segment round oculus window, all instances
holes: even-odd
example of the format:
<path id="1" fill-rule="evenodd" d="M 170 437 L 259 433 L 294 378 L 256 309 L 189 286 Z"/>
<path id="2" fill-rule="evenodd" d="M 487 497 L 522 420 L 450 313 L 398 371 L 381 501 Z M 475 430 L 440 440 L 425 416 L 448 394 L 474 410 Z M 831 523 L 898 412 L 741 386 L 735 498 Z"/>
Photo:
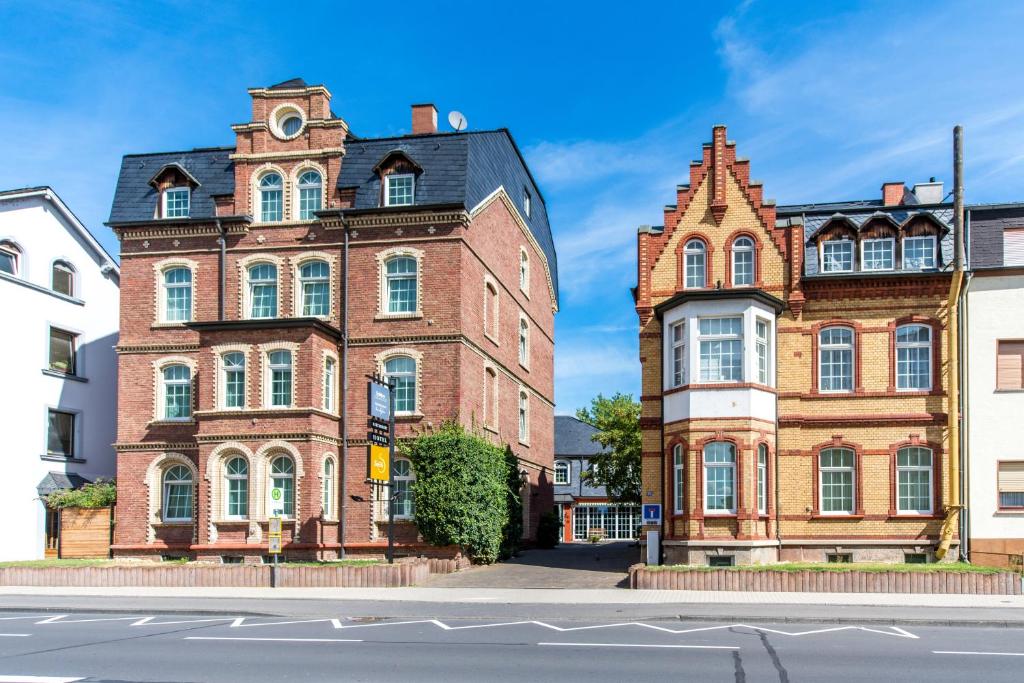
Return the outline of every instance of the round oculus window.
<path id="1" fill-rule="evenodd" d="M 290 137 L 297 135 L 302 128 L 303 124 L 301 117 L 294 114 L 288 114 L 280 121 L 280 129 L 285 136 Z"/>

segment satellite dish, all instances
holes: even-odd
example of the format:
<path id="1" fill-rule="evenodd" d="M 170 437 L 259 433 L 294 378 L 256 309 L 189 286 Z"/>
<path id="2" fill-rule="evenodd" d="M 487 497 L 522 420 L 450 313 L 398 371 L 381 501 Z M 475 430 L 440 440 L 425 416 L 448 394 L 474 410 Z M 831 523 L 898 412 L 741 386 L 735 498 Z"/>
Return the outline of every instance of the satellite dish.
<path id="1" fill-rule="evenodd" d="M 461 112 L 453 111 L 448 114 L 448 120 L 449 124 L 456 132 L 460 132 L 468 127 L 468 122 L 465 116 Z"/>

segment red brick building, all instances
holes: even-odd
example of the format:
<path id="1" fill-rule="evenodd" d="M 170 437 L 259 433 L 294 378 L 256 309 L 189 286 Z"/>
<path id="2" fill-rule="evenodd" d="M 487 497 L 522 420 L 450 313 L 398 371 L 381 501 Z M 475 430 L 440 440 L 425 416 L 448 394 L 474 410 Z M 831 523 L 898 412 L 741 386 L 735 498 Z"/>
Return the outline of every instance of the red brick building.
<path id="1" fill-rule="evenodd" d="M 234 126 L 234 146 L 126 156 L 123 160 L 109 223 L 120 238 L 123 282 L 119 352 L 118 513 L 114 551 L 119 556 L 182 556 L 231 561 L 255 560 L 266 553 L 269 488 L 285 489 L 285 556 L 333 558 L 342 553 L 381 554 L 386 544 L 387 505 L 381 489 L 366 483 L 366 375 L 379 372 L 397 382 L 397 435 L 401 438 L 453 418 L 513 447 L 529 482 L 523 490 L 527 538 L 534 535 L 539 514 L 552 506 L 554 314 L 558 303 L 557 262 L 543 199 L 508 130 L 439 133 L 433 104 L 412 106 L 412 134 L 393 138 L 358 138 L 331 109 L 328 89 L 296 80 L 252 90 L 252 120 Z M 396 462 L 397 547 L 400 554 L 451 552 L 424 546 L 413 525 L 408 483 L 415 475 L 406 461 Z"/>

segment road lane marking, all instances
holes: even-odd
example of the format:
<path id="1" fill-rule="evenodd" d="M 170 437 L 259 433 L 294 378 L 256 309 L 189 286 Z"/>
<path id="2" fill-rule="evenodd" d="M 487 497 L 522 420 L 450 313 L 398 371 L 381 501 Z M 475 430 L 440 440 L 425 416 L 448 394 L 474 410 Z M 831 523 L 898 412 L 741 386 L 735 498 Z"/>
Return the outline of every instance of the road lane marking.
<path id="1" fill-rule="evenodd" d="M 614 643 L 596 643 L 574 642 L 539 642 L 538 646 L 558 646 L 581 647 L 607 647 L 630 648 L 652 648 L 675 649 L 698 649 L 721 650 L 740 650 L 738 646 L 691 645 L 661 644 L 636 644 Z"/>
<path id="2" fill-rule="evenodd" d="M 1024 652 L 993 652 L 971 651 L 932 651 L 933 654 L 958 655 L 996 656 L 1024 656 Z"/>
<path id="3" fill-rule="evenodd" d="M 17 675 L 0 675 L 0 683 L 72 683 L 85 680 L 83 677 L 57 677 L 39 676 Z"/>
<path id="4" fill-rule="evenodd" d="M 0 633 L 0 637 L 28 637 L 32 634 L 24 633 Z"/>
<path id="5" fill-rule="evenodd" d="M 282 642 L 346 642 L 351 643 L 364 642 L 363 640 L 353 639 L 312 638 L 291 638 L 259 637 L 209 637 L 185 637 L 184 640 L 232 641 L 250 641 L 257 642 L 261 641 Z"/>

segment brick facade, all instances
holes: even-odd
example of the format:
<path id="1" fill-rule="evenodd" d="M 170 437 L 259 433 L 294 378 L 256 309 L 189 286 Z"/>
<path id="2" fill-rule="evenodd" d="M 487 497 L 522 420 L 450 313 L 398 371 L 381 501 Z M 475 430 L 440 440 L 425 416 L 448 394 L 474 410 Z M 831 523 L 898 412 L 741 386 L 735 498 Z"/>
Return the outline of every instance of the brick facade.
<path id="1" fill-rule="evenodd" d="M 824 561 L 832 553 L 860 560 L 903 560 L 904 553 L 931 554 L 939 537 L 948 472 L 946 394 L 948 366 L 945 343 L 950 276 L 947 268 L 905 272 L 898 263 L 882 272 L 861 273 L 860 241 L 891 234 L 896 246 L 906 236 L 934 235 L 938 261 L 949 226 L 904 204 L 890 187 L 884 200 L 845 209 L 861 211 L 852 229 L 857 267 L 847 274 L 815 273 L 806 263 L 810 255 L 816 265 L 818 244 L 843 229 L 840 205 L 777 208 L 749 177 L 749 162 L 738 158 L 721 125 L 690 170 L 690 184 L 678 187 L 676 205 L 665 208 L 665 226 L 639 229 L 636 304 L 641 326 L 643 477 L 643 502 L 664 503 L 663 550 L 666 562 L 706 563 L 718 555 L 740 564 L 787 560 Z M 906 514 L 897 505 L 897 452 L 905 446 L 930 450 L 930 509 Z M 909 323 L 930 330 L 928 387 L 917 391 L 900 389 L 896 379 L 896 330 Z M 819 378 L 821 330 L 838 327 L 848 331 L 853 344 L 850 390 L 823 392 Z M 742 324 L 738 375 L 704 377 L 721 371 L 707 356 L 720 344 L 701 321 L 725 315 Z M 843 514 L 832 514 L 822 506 L 822 451 L 835 447 L 852 454 L 841 476 L 852 478 L 852 490 L 842 501 Z M 733 254 L 738 238 L 751 241 L 752 273 L 741 285 L 736 283 Z M 719 444 L 734 457 L 725 471 L 706 466 L 708 444 Z M 722 473 L 731 488 L 721 503 L 709 500 L 708 472 Z M 687 279 L 687 254 L 703 254 L 705 273 L 702 283 Z M 767 330 L 764 371 L 754 337 L 759 329 Z M 881 208 L 891 208 L 896 218 L 870 215 Z M 686 342 L 677 352 L 668 330 Z M 812 219 L 822 223 L 822 230 L 810 231 Z M 674 373 L 689 370 L 681 382 Z M 675 454 L 682 453 L 681 471 Z"/>
<path id="2" fill-rule="evenodd" d="M 338 187 L 351 142 L 345 122 L 331 113 L 329 91 L 299 82 L 252 90 L 252 121 L 234 126 L 235 147 L 212 151 L 214 163 L 230 162 L 234 193 L 219 193 L 193 182 L 193 214 L 187 219 L 161 217 L 158 198 L 164 189 L 190 183 L 190 175 L 154 163 L 152 220 L 110 220 L 121 241 L 123 290 L 119 352 L 118 511 L 114 551 L 119 556 L 241 557 L 252 562 L 267 552 L 266 500 L 273 462 L 282 455 L 293 462 L 294 514 L 284 527 L 285 556 L 336 558 L 340 551 L 379 556 L 386 546 L 386 507 L 380 502 L 383 491 L 366 483 L 366 375 L 383 371 L 386 360 L 398 354 L 415 360 L 415 408 L 397 418 L 397 437 L 404 438 L 453 418 L 513 448 L 530 477 L 524 492 L 529 517 L 525 535 L 532 539 L 540 513 L 552 507 L 554 313 L 557 309 L 555 269 L 505 188 L 496 187 L 492 200 L 463 208 L 418 201 L 412 206 L 356 210 L 357 188 Z M 388 312 L 386 262 L 395 255 L 416 259 L 416 311 L 397 314 Z M 192 405 L 187 419 L 166 420 L 161 370 L 170 364 L 189 367 Z M 194 481 L 192 519 L 166 520 L 164 474 L 175 465 L 185 466 Z M 276 267 L 276 316 L 252 320 L 248 267 L 263 263 Z M 163 276 L 172 267 L 191 272 L 191 311 L 188 322 L 166 322 Z M 304 318 L 300 274 L 303 262 L 327 264 L 328 314 Z M 235 456 L 247 462 L 248 514 L 228 516 L 225 466 Z M 271 375 L 269 352 L 290 351 L 292 395 L 287 407 L 270 407 Z M 224 353 L 239 352 L 245 357 L 244 405 L 224 407 Z M 270 172 L 283 179 L 281 220 L 264 221 L 258 182 Z M 455 549 L 426 547 L 410 522 L 400 522 L 396 531 L 398 554 L 451 555 Z M 308 170 L 322 177 L 319 214 L 301 218 L 298 179 Z M 484 336 L 483 303 L 486 278 L 496 288 L 499 308 L 498 338 Z M 529 359 L 522 365 L 517 357 L 520 316 L 529 320 Z M 484 427 L 484 377 L 495 377 L 497 404 L 487 404 L 494 418 Z M 348 234 L 348 346 L 344 345 L 345 230 Z M 525 439 L 518 439 L 520 391 L 527 397 L 529 430 Z M 325 395 L 327 358 L 335 360 L 332 406 Z M 301 116 L 302 132 L 289 136 L 284 126 L 289 115 Z M 527 287 L 520 289 L 519 267 L 523 250 L 529 258 Z M 214 207 L 208 216 L 197 215 L 204 188 Z M 377 170 L 383 174 L 406 163 L 400 157 Z M 347 366 L 348 390 L 341 391 L 341 364 Z M 219 239 L 225 240 L 223 269 Z"/>

